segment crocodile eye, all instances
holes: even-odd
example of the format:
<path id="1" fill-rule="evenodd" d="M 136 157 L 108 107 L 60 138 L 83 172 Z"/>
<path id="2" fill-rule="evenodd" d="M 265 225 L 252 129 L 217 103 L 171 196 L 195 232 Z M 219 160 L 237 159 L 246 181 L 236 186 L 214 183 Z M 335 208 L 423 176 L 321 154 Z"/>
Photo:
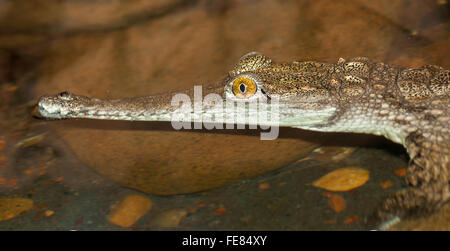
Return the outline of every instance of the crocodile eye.
<path id="1" fill-rule="evenodd" d="M 248 98 L 255 94 L 257 89 L 255 81 L 250 78 L 246 77 L 242 77 L 235 79 L 233 83 L 232 90 L 234 95 L 239 98 Z"/>

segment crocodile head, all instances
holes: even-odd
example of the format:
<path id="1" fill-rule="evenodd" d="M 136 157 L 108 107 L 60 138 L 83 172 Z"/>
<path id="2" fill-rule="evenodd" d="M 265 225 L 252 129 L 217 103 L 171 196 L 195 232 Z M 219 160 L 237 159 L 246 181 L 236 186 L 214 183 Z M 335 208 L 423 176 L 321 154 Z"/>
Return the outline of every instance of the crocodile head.
<path id="1" fill-rule="evenodd" d="M 270 100 L 277 96 L 278 105 L 279 123 L 282 126 L 296 126 L 306 128 L 310 127 L 312 128 L 319 127 L 327 123 L 334 115 L 336 111 L 336 106 L 333 100 L 332 93 L 322 83 L 333 70 L 333 65 L 329 64 L 314 62 L 294 62 L 287 64 L 274 63 L 271 59 L 257 52 L 252 52 L 243 56 L 233 70 L 229 72 L 229 76 L 225 81 L 225 97 L 228 99 L 237 99 L 249 101 L 259 98 L 266 98 Z"/>

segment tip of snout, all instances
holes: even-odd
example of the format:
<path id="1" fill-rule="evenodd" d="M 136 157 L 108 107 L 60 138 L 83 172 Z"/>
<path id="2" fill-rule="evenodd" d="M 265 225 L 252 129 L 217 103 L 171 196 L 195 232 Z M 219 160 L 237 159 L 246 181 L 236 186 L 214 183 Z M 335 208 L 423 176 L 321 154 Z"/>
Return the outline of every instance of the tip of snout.
<path id="1" fill-rule="evenodd" d="M 50 118 L 46 117 L 41 114 L 39 107 L 40 107 L 40 103 L 41 99 L 32 107 L 32 111 L 31 109 L 30 114 L 33 118 L 41 120 L 56 120 L 58 119 Z"/>
<path id="2" fill-rule="evenodd" d="M 38 107 L 40 106 L 37 104 L 35 104 L 32 109 L 31 114 L 31 116 L 37 119 L 46 119 L 40 114 L 39 109 Z"/>

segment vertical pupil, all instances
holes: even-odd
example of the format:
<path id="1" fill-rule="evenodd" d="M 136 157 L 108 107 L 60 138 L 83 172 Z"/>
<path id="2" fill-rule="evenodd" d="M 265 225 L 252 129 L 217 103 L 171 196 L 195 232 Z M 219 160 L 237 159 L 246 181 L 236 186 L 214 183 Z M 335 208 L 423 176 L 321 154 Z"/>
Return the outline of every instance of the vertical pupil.
<path id="1" fill-rule="evenodd" d="M 246 88 L 244 84 L 240 84 L 239 88 L 242 93 L 244 93 Z"/>

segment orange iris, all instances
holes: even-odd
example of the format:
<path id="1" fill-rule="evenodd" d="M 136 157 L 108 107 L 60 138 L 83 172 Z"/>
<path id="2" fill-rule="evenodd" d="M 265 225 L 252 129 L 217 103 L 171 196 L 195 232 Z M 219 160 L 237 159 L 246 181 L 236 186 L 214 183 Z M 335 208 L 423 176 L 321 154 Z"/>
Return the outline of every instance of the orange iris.
<path id="1" fill-rule="evenodd" d="M 255 82 L 251 79 L 247 77 L 241 77 L 236 79 L 233 83 L 232 90 L 235 96 L 239 98 L 248 98 L 255 94 L 257 89 Z"/>

